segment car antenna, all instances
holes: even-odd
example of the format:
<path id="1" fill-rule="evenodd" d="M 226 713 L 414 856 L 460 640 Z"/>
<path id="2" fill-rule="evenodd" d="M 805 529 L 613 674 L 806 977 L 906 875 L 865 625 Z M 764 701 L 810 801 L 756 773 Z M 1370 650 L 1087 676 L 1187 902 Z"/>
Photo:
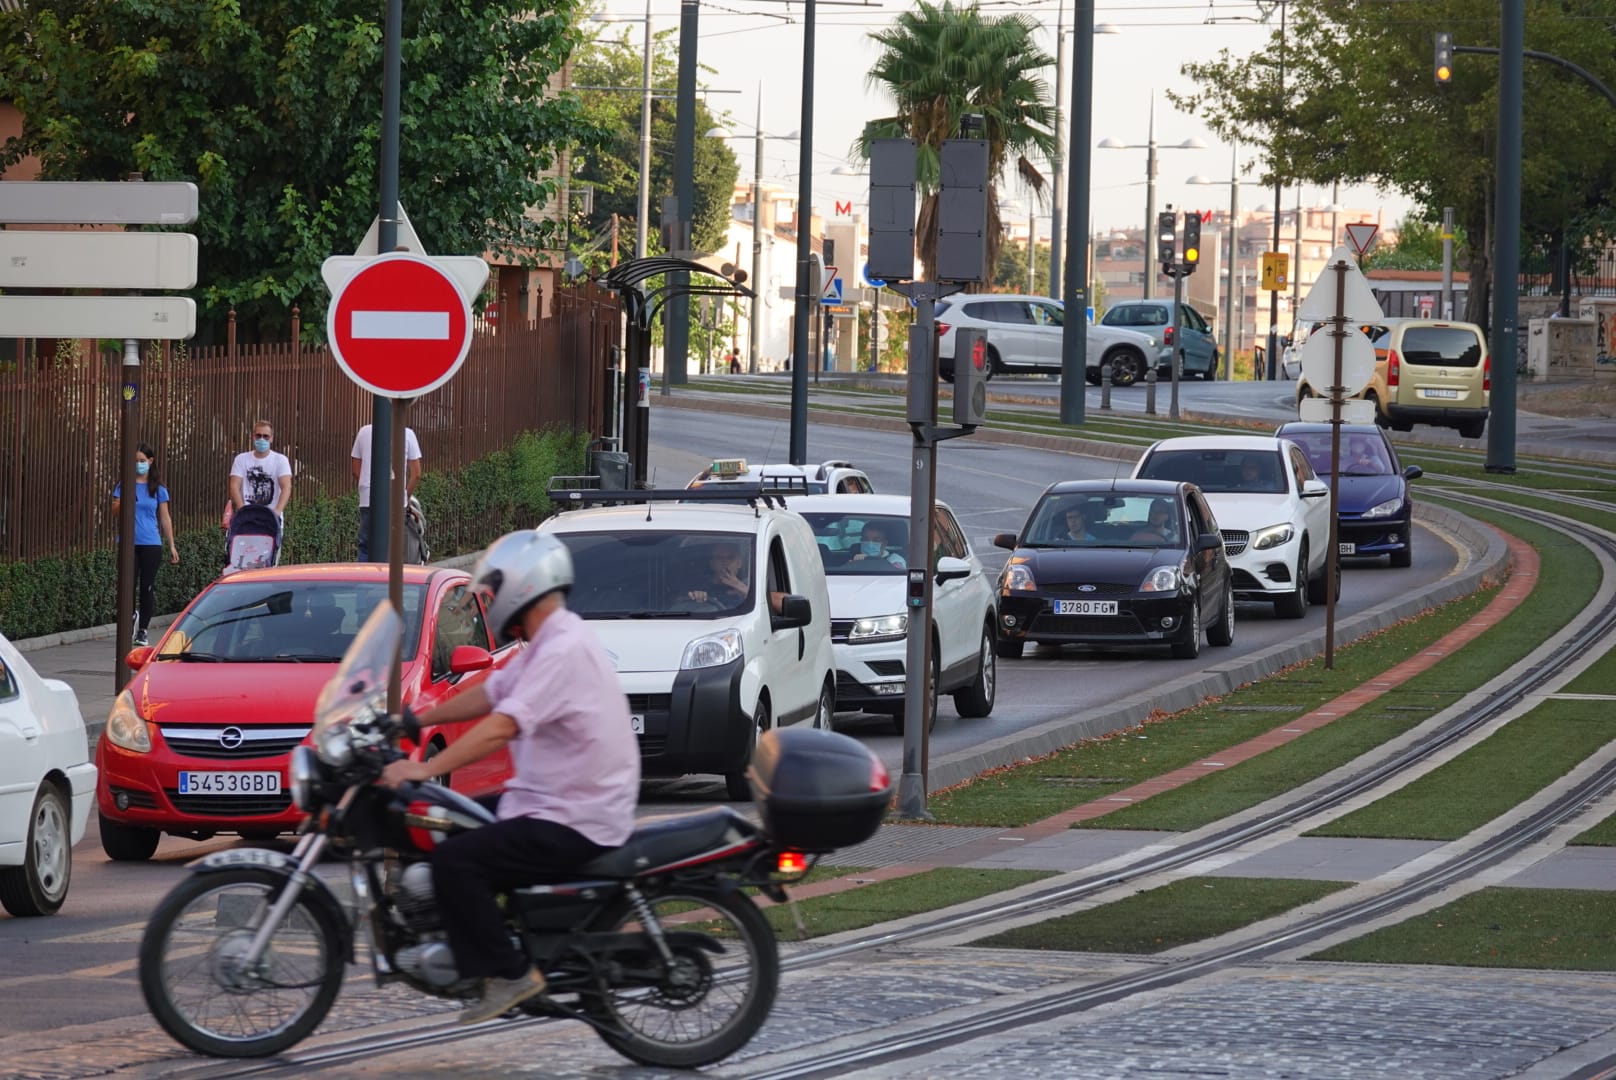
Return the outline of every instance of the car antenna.
<path id="1" fill-rule="evenodd" d="M 654 500 L 647 500 L 646 507 L 647 511 L 645 521 L 649 523 L 652 521 L 652 509 L 654 504 Z M 657 467 L 653 465 L 651 469 L 650 487 L 654 490 L 656 489 L 656 479 Z"/>

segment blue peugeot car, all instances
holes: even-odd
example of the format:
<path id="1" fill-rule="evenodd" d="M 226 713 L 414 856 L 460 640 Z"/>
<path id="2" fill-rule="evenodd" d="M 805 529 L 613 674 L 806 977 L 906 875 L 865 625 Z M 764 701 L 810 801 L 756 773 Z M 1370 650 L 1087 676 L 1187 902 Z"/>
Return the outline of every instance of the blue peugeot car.
<path id="1" fill-rule="evenodd" d="M 1409 567 L 1412 562 L 1412 501 L 1408 483 L 1424 474 L 1418 465 L 1403 466 L 1385 432 L 1375 424 L 1341 424 L 1339 469 L 1331 468 L 1331 425 L 1327 423 L 1291 422 L 1280 426 L 1275 434 L 1302 447 L 1317 474 L 1337 487 L 1339 555 L 1350 557 L 1389 556 L 1392 567 Z"/>

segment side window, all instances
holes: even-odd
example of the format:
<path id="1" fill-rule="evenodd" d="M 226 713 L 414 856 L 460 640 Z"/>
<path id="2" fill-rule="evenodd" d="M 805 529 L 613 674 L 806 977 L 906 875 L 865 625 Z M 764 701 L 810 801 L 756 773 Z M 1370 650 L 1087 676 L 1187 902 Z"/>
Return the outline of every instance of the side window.
<path id="1" fill-rule="evenodd" d="M 1297 491 L 1300 492 L 1305 482 L 1315 478 L 1315 474 L 1305 455 L 1298 449 L 1292 446 L 1290 453 L 1292 468 L 1295 476 Z"/>
<path id="2" fill-rule="evenodd" d="M 782 542 L 779 537 L 774 537 L 770 543 L 766 581 L 767 593 L 791 593 L 790 576 Z"/>
<path id="3" fill-rule="evenodd" d="M 1063 327 L 1063 310 L 1053 305 L 1041 303 L 1032 303 L 1031 306 L 1034 322 L 1040 325 L 1056 327 Z"/>
<path id="4" fill-rule="evenodd" d="M 1199 332 L 1209 332 L 1209 325 L 1199 312 L 1187 305 L 1183 305 L 1183 322 L 1192 329 Z"/>
<path id="5" fill-rule="evenodd" d="M 16 698 L 20 695 L 20 691 L 10 671 L 3 658 L 0 658 L 0 701 L 10 700 Z"/>
<path id="6" fill-rule="evenodd" d="M 1216 533 L 1220 531 L 1214 515 L 1209 506 L 1199 494 L 1192 494 L 1188 500 L 1197 533 Z"/>
<path id="7" fill-rule="evenodd" d="M 962 533 L 952 515 L 947 511 L 937 507 L 934 511 L 936 528 L 939 535 L 938 554 L 956 558 L 968 558 L 968 549 Z"/>
<path id="8" fill-rule="evenodd" d="M 475 603 L 462 607 L 466 586 L 460 585 L 445 592 L 439 606 L 431 659 L 431 677 L 435 682 L 448 676 L 451 658 L 455 648 L 463 644 L 488 649 L 489 638 L 480 606 Z"/>

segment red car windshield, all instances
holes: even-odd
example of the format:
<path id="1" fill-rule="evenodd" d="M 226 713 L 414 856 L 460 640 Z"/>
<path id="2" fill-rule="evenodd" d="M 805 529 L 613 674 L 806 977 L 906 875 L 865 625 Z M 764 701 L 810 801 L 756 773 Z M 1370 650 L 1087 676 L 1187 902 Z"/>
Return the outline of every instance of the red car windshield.
<path id="1" fill-rule="evenodd" d="M 388 585 L 384 582 L 309 581 L 225 582 L 211 586 L 173 627 L 163 641 L 156 659 L 201 662 L 231 662 L 338 663 L 374 608 L 387 600 Z M 404 657 L 414 656 L 419 642 L 425 586 L 403 587 Z"/>

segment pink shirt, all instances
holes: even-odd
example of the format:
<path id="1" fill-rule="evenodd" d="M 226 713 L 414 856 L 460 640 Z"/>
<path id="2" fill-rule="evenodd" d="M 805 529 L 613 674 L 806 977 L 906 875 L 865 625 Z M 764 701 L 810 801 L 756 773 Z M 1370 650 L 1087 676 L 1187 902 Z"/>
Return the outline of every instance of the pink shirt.
<path id="1" fill-rule="evenodd" d="M 519 731 L 509 745 L 514 774 L 500 799 L 499 818 L 534 817 L 568 826 L 596 844 L 612 847 L 623 845 L 633 829 L 640 777 L 640 755 L 626 700 L 615 672 L 594 632 L 573 612 L 561 607 L 547 618 L 536 637 L 511 664 L 491 674 L 484 684 L 494 712 L 512 717 Z"/>

